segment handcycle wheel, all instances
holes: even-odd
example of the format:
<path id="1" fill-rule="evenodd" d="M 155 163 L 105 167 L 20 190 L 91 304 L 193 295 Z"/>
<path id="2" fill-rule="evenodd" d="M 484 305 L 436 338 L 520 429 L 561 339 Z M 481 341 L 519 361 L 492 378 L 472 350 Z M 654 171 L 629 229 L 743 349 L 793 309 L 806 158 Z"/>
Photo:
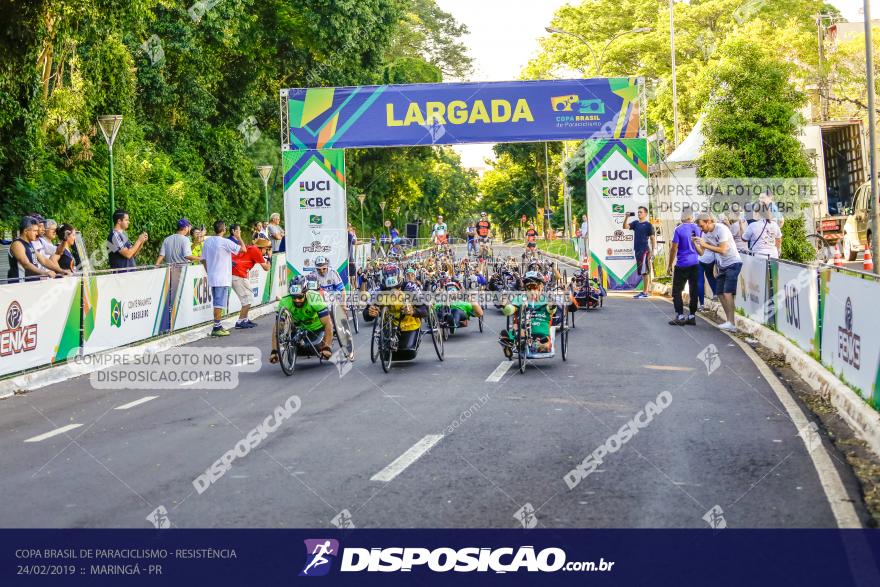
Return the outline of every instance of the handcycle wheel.
<path id="1" fill-rule="evenodd" d="M 344 307 L 334 305 L 330 315 L 334 331 L 334 335 L 340 347 L 341 351 L 347 360 L 352 360 L 354 353 L 354 342 L 351 330 L 351 325 Z M 338 313 L 337 307 L 343 309 Z"/>
<path id="2" fill-rule="evenodd" d="M 481 316 L 477 318 L 479 319 L 478 320 L 479 332 L 482 333 L 484 332 L 484 318 L 485 317 Z"/>
<path id="3" fill-rule="evenodd" d="M 568 331 L 567 324 L 567 315 L 569 314 L 567 306 L 563 306 L 563 316 L 561 330 L 560 335 L 560 339 L 561 353 L 563 361 L 567 360 Z"/>
<path id="4" fill-rule="evenodd" d="M 386 306 L 382 308 L 380 316 L 380 325 L 379 358 L 384 372 L 389 373 L 392 363 L 392 344 L 394 333 L 394 326 L 392 318 Z"/>
<path id="5" fill-rule="evenodd" d="M 569 318 L 570 324 L 570 326 L 573 330 L 575 327 L 575 316 L 578 311 L 576 307 L 575 309 L 567 313 Z"/>
<path id="6" fill-rule="evenodd" d="M 443 361 L 444 359 L 444 345 L 441 333 L 438 328 L 438 319 L 432 307 L 429 311 L 428 322 L 432 340 L 438 360 Z"/>
<path id="7" fill-rule="evenodd" d="M 276 343 L 279 355 L 279 364 L 283 372 L 287 376 L 291 376 L 295 369 L 297 354 L 296 349 L 292 341 L 293 337 L 293 324 L 291 315 L 287 309 L 283 308 L 278 312 L 276 319 Z"/>
<path id="8" fill-rule="evenodd" d="M 350 321 L 353 327 L 354 333 L 359 333 L 359 320 L 357 314 L 357 309 L 354 304 L 353 300 L 350 298 L 348 302 L 348 309 L 351 315 Z"/>
<path id="9" fill-rule="evenodd" d="M 522 331 L 524 327 L 525 313 L 524 305 L 519 308 L 519 319 L 516 325 L 516 342 L 518 365 L 519 370 L 521 374 L 525 374 L 526 364 L 526 355 L 528 347 L 528 340 L 522 336 Z"/>
<path id="10" fill-rule="evenodd" d="M 371 351 L 370 356 L 372 364 L 375 363 L 378 357 L 379 353 L 380 324 L 379 318 L 376 318 L 373 322 L 371 337 Z"/>

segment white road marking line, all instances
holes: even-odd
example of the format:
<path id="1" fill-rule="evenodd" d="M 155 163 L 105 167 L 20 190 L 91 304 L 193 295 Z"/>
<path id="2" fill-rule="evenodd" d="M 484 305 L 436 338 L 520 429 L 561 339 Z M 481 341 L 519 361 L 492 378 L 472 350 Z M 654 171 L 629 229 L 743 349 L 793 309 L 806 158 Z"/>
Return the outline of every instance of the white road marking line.
<path id="1" fill-rule="evenodd" d="M 23 441 L 27 443 L 34 442 L 38 442 L 64 433 L 82 426 L 82 424 L 68 424 L 70 425 L 63 426 L 56 429 L 30 438 Z"/>
<path id="2" fill-rule="evenodd" d="M 131 408 L 142 404 L 157 398 L 160 396 L 146 396 L 137 400 L 115 407 L 114 410 L 126 410 Z"/>
<path id="3" fill-rule="evenodd" d="M 499 364 L 491 374 L 487 377 L 486 382 L 496 382 L 500 381 L 513 364 L 513 362 L 505 360 Z"/>
<path id="4" fill-rule="evenodd" d="M 382 470 L 369 479 L 375 481 L 389 482 L 393 479 L 427 452 L 443 438 L 443 435 L 427 435 Z"/>

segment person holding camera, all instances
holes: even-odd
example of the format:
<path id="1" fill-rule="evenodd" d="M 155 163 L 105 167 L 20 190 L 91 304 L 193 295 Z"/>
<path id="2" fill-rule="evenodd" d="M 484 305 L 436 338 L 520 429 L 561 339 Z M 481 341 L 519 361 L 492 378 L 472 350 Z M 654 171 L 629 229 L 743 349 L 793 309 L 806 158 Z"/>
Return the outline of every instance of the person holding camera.
<path id="1" fill-rule="evenodd" d="M 628 212 L 623 225 L 623 230 L 632 230 L 634 234 L 633 244 L 637 270 L 637 274 L 643 278 L 643 291 L 632 297 L 636 299 L 644 299 L 649 297 L 651 289 L 651 264 L 656 245 L 655 231 L 653 225 L 648 219 L 648 209 L 644 206 L 638 206 L 638 219 L 634 219 L 635 213 Z"/>
<path id="2" fill-rule="evenodd" d="M 698 217 L 698 224 L 703 232 L 703 237 L 692 236 L 691 238 L 699 254 L 704 254 L 707 250 L 715 253 L 716 260 L 715 265 L 717 289 L 714 290 L 720 301 L 726 316 L 726 321 L 717 328 L 730 332 L 736 332 L 735 319 L 735 306 L 734 297 L 736 293 L 738 279 L 743 264 L 731 231 L 726 225 L 716 221 L 711 213 L 703 212 Z"/>

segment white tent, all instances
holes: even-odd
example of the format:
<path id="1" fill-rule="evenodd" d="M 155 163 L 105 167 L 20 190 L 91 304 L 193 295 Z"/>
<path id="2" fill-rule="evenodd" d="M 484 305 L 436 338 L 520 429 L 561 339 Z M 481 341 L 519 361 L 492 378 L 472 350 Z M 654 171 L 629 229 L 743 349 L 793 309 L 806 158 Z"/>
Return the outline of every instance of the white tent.
<path id="1" fill-rule="evenodd" d="M 689 163 L 694 161 L 699 158 L 701 150 L 705 140 L 705 137 L 702 132 L 702 128 L 705 116 L 701 116 L 692 131 L 687 137 L 666 160 L 667 163 Z"/>

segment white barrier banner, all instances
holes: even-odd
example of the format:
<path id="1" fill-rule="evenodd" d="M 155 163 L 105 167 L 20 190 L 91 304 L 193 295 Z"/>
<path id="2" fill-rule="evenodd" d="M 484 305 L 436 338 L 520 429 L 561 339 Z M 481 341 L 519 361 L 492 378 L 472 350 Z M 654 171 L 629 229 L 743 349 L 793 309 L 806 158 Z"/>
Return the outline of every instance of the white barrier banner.
<path id="1" fill-rule="evenodd" d="M 177 289 L 172 321 L 174 330 L 187 328 L 208 322 L 213 319 L 213 313 L 211 289 L 208 285 L 206 269 L 203 264 L 184 266 Z"/>
<path id="2" fill-rule="evenodd" d="M 767 272 L 768 258 L 757 257 L 746 254 L 741 254 L 743 265 L 739 277 L 737 287 L 737 293 L 735 297 L 736 307 L 744 312 L 747 317 L 762 324 L 767 324 L 769 313 L 767 282 Z"/>
<path id="3" fill-rule="evenodd" d="M 265 294 L 263 299 L 264 303 L 268 303 L 276 301 L 287 294 L 288 289 L 287 285 L 288 281 L 289 270 L 286 260 L 286 254 L 276 254 L 273 258 L 273 264 L 271 268 L 272 276 L 272 281 L 270 290 L 267 297 Z"/>
<path id="4" fill-rule="evenodd" d="M 167 295 L 168 291 L 167 267 L 142 271 L 129 271 L 91 277 L 85 283 L 89 302 L 85 314 L 83 353 L 98 352 L 150 338 L 162 332 L 162 313 L 169 311 Z"/>
<path id="5" fill-rule="evenodd" d="M 876 406 L 876 402 L 880 362 L 880 314 L 877 310 L 878 285 L 876 281 L 827 269 L 820 273 L 821 291 L 820 306 L 822 318 L 821 353 L 822 362 L 845 380 L 851 386 L 859 390 L 862 397 Z"/>
<path id="6" fill-rule="evenodd" d="M 76 353 L 79 346 L 80 326 L 80 278 L 66 278 L 0 285 L 0 316 L 4 316 L 0 338 L 0 376 L 44 365 L 70 357 L 70 353 Z"/>
<path id="7" fill-rule="evenodd" d="M 805 352 L 818 352 L 819 344 L 817 337 L 818 295 L 818 277 L 816 268 L 788 264 L 773 260 L 770 265 L 773 278 L 777 330 L 783 335 L 794 342 Z"/>

